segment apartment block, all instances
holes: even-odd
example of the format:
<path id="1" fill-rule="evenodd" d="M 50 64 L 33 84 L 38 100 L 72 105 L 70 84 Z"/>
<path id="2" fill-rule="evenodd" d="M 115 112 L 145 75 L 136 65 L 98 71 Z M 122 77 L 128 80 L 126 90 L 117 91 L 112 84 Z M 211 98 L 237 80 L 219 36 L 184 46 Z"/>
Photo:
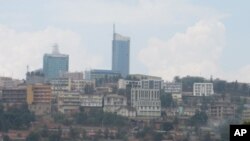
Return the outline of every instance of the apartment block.
<path id="1" fill-rule="evenodd" d="M 160 90 L 158 89 L 154 89 L 136 88 L 132 88 L 131 91 L 131 106 L 135 108 L 137 112 L 137 116 L 146 117 L 157 117 L 161 116 L 161 107 L 160 94 Z"/>
<path id="2" fill-rule="evenodd" d="M 86 95 L 81 95 L 80 98 L 80 104 L 82 107 L 86 107 L 97 108 L 103 107 L 103 95 L 89 94 L 84 94 Z"/>
<path id="3" fill-rule="evenodd" d="M 93 80 L 82 80 L 67 78 L 57 78 L 59 79 L 55 79 L 51 80 L 52 89 L 54 93 L 60 93 L 62 91 L 73 91 L 84 92 L 85 88 L 88 86 L 93 88 L 94 90 L 95 86 L 95 81 Z"/>
<path id="4" fill-rule="evenodd" d="M 217 101 L 215 102 L 209 106 L 209 114 L 208 114 L 211 119 L 220 120 L 222 120 L 229 117 L 235 117 L 235 113 L 236 107 L 235 105 L 228 101 Z"/>
<path id="5" fill-rule="evenodd" d="M 145 89 L 158 89 L 159 90 L 163 88 L 163 81 L 161 80 L 147 79 L 143 79 L 145 80 L 141 80 L 140 83 L 141 84 L 140 88 Z"/>
<path id="6" fill-rule="evenodd" d="M 1 102 L 6 106 L 18 105 L 22 104 L 26 104 L 27 96 L 27 90 L 25 86 L 19 86 L 21 87 L 7 88 L 3 88 L 1 91 L 2 95 L 1 93 Z"/>
<path id="7" fill-rule="evenodd" d="M 27 102 L 29 106 L 29 110 L 35 113 L 35 115 L 41 115 L 50 114 L 51 112 L 51 106 L 52 92 L 51 87 L 50 85 L 40 84 L 36 84 L 32 85 L 29 85 L 27 88 Z"/>
<path id="8" fill-rule="evenodd" d="M 196 96 L 209 96 L 214 94 L 213 85 L 213 83 L 194 83 L 193 86 L 193 95 Z"/>
<path id="9" fill-rule="evenodd" d="M 164 92 L 167 93 L 182 93 L 182 83 L 177 83 L 165 82 L 164 85 Z"/>
<path id="10" fill-rule="evenodd" d="M 80 102 L 80 94 L 77 92 L 71 92 L 73 91 L 69 92 L 66 91 L 64 92 L 59 95 L 58 96 L 58 111 L 62 113 L 69 114 L 77 112 L 79 110 Z"/>

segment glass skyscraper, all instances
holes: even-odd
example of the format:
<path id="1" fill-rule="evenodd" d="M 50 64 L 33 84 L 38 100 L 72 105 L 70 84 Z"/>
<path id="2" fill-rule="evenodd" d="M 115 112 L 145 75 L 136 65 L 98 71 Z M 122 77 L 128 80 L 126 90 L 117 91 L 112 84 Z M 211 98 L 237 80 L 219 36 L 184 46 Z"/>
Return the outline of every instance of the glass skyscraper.
<path id="1" fill-rule="evenodd" d="M 60 75 L 60 73 L 67 72 L 68 72 L 69 64 L 69 56 L 64 54 L 60 54 L 58 50 L 58 46 L 56 44 L 52 53 L 53 54 L 45 54 L 43 58 L 43 71 L 46 79 L 49 80 L 56 78 L 58 78 Z"/>
<path id="2" fill-rule="evenodd" d="M 112 69 L 113 71 L 121 73 L 122 77 L 126 77 L 129 73 L 130 65 L 130 38 L 128 37 L 123 36 L 119 34 L 115 33 L 115 30 L 113 34 L 112 49 Z"/>

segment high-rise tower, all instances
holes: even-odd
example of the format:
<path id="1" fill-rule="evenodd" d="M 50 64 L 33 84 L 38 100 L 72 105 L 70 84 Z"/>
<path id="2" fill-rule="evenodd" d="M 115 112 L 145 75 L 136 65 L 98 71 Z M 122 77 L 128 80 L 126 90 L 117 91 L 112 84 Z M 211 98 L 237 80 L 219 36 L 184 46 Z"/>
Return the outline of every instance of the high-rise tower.
<path id="1" fill-rule="evenodd" d="M 45 54 L 43 58 L 43 71 L 46 79 L 49 80 L 53 79 L 54 78 L 58 78 L 60 74 L 60 73 L 67 72 L 68 72 L 69 64 L 69 56 L 70 55 L 60 54 L 57 43 L 53 47 L 53 49 L 52 54 Z"/>
<path id="2" fill-rule="evenodd" d="M 115 25 L 114 25 L 113 29 L 113 33 L 112 50 L 112 70 L 117 72 L 121 73 L 122 77 L 126 77 L 129 73 L 130 65 L 130 38 L 116 33 L 115 30 Z"/>

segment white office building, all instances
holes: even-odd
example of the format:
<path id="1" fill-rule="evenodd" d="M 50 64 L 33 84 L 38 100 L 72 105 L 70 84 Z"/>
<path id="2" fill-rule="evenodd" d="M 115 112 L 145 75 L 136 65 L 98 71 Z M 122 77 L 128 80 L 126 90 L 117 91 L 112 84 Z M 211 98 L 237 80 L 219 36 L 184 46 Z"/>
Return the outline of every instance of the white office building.
<path id="1" fill-rule="evenodd" d="M 131 91 L 131 106 L 135 108 L 137 112 L 137 116 L 148 117 L 157 117 L 161 116 L 161 107 L 160 94 L 160 90 L 158 89 L 150 89 L 136 88 L 132 88 Z"/>
<path id="2" fill-rule="evenodd" d="M 213 85 L 213 83 L 194 83 L 193 88 L 193 95 L 196 96 L 209 96 L 214 94 Z"/>
<path id="3" fill-rule="evenodd" d="M 164 85 L 164 92 L 167 93 L 182 93 L 182 84 L 181 83 L 177 83 L 165 82 Z"/>

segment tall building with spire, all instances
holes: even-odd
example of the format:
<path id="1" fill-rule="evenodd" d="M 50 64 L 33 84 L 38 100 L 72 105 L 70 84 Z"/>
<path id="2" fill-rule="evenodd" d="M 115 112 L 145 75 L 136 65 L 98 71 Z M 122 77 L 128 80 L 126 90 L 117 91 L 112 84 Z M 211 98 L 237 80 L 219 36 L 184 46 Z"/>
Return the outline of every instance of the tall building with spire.
<path id="1" fill-rule="evenodd" d="M 130 67 L 130 38 L 119 34 L 115 32 L 115 25 L 114 25 L 113 29 L 113 33 L 112 50 L 112 69 L 113 71 L 121 73 L 122 77 L 126 77 L 129 73 Z"/>
<path id="2" fill-rule="evenodd" d="M 59 53 L 59 49 L 57 44 L 56 43 L 53 47 L 53 49 L 52 54 L 44 54 L 43 59 L 43 72 L 46 79 L 49 80 L 59 77 L 61 73 L 68 72 L 69 66 L 69 55 Z"/>

